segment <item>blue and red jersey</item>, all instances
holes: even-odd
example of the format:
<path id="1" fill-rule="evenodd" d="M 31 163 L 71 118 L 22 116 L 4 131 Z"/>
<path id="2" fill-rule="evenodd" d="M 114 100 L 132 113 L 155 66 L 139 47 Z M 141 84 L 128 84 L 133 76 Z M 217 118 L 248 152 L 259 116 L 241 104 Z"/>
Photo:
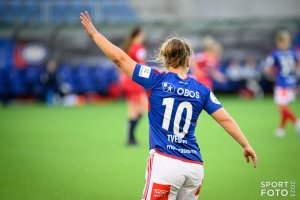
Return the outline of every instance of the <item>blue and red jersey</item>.
<path id="1" fill-rule="evenodd" d="M 276 49 L 267 59 L 267 65 L 273 67 L 275 71 L 276 76 L 276 80 L 275 81 L 277 86 L 285 88 L 295 88 L 297 85 L 297 71 L 296 73 L 297 64 L 299 61 L 296 53 L 294 50 L 290 49 L 286 51 L 280 50 L 281 49 Z"/>
<path id="2" fill-rule="evenodd" d="M 132 77 L 133 81 L 143 86 L 148 93 L 149 103 L 149 110 L 148 114 L 149 122 L 149 136 L 150 150 L 154 149 L 159 152 L 166 154 L 179 159 L 199 163 L 203 162 L 198 144 L 194 133 L 199 115 L 204 109 L 209 115 L 223 107 L 211 91 L 204 85 L 190 77 L 183 80 L 175 73 L 170 72 L 166 73 L 161 73 L 154 69 L 137 63 Z"/>

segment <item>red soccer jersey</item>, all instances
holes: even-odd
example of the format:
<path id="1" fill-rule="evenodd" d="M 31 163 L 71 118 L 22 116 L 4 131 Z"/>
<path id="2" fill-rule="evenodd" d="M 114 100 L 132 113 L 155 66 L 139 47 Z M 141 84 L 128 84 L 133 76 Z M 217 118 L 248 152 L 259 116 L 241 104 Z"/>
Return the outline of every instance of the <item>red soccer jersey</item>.
<path id="1" fill-rule="evenodd" d="M 144 64 L 145 63 L 146 55 L 146 51 L 143 45 L 141 44 L 133 44 L 129 47 L 128 52 L 128 54 L 132 59 L 138 63 Z"/>
<path id="2" fill-rule="evenodd" d="M 219 67 L 220 63 L 219 59 L 215 56 L 214 56 L 207 52 L 202 52 L 197 54 L 196 54 L 195 58 L 194 75 L 195 79 L 200 82 L 202 83 L 212 90 L 213 85 L 212 84 L 212 80 L 209 70 L 217 70 Z"/>
<path id="3" fill-rule="evenodd" d="M 144 88 L 131 80 L 131 77 L 128 77 L 126 74 L 122 73 L 121 74 L 121 80 L 124 92 L 125 92 L 126 99 L 130 101 L 140 101 L 141 95 L 142 94 L 145 92 Z M 138 63 L 144 64 L 145 62 L 146 55 L 146 51 L 143 45 L 139 44 L 133 44 L 129 47 L 128 54 L 132 59 Z"/>

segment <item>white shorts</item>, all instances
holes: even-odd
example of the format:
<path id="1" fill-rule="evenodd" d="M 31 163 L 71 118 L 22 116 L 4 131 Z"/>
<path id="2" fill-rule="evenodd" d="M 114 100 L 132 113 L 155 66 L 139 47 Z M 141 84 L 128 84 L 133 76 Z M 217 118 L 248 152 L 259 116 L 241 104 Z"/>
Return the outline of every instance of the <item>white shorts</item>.
<path id="1" fill-rule="evenodd" d="M 146 183 L 144 189 L 143 196 L 142 200 L 197 200 L 199 195 L 203 180 L 204 176 L 204 170 L 201 164 L 192 163 L 184 161 L 169 157 L 158 152 L 153 152 L 148 159 L 148 163 L 146 173 Z"/>
<path id="2" fill-rule="evenodd" d="M 294 101 L 295 101 L 296 97 L 296 91 L 294 89 L 278 87 L 279 86 L 275 87 L 274 96 L 274 100 L 277 105 L 287 105 Z"/>

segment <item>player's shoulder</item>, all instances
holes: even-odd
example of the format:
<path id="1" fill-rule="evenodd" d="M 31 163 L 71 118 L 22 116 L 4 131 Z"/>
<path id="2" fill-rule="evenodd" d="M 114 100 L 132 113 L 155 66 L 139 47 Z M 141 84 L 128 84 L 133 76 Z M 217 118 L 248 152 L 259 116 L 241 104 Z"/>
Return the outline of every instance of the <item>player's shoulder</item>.
<path id="1" fill-rule="evenodd" d="M 162 77 L 166 76 L 167 73 L 166 70 L 161 67 L 157 66 L 150 66 L 148 67 L 152 69 L 150 70 L 152 70 L 154 75 Z"/>
<path id="2" fill-rule="evenodd" d="M 296 57 L 298 56 L 297 50 L 294 48 L 292 48 L 289 50 L 292 55 Z"/>
<path id="3" fill-rule="evenodd" d="M 156 84 L 160 84 L 162 82 L 166 80 L 170 80 L 169 73 L 167 73 L 167 72 L 164 68 L 156 66 L 152 66 L 148 68 L 152 69 L 151 70 L 152 76 L 154 77 Z"/>
<path id="4" fill-rule="evenodd" d="M 198 91 L 205 93 L 210 92 L 210 89 L 208 88 L 202 83 L 198 81 L 193 77 L 189 77 L 191 85 L 193 86 L 191 87 L 195 87 Z"/>
<path id="5" fill-rule="evenodd" d="M 282 54 L 282 51 L 279 49 L 275 49 L 271 52 L 271 56 L 275 57 L 275 58 Z"/>

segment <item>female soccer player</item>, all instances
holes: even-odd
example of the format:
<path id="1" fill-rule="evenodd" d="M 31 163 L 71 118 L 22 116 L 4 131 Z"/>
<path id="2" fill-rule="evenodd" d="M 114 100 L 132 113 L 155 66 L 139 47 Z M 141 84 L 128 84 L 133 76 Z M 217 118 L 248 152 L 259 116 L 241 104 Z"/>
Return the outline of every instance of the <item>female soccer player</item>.
<path id="1" fill-rule="evenodd" d="M 211 90 L 213 90 L 213 82 L 211 81 L 215 80 L 219 82 L 225 82 L 225 78 L 223 74 L 219 71 L 220 65 L 220 58 L 222 50 L 221 46 L 216 40 L 209 36 L 206 36 L 203 40 L 204 52 L 200 52 L 195 55 L 194 63 L 192 69 L 193 74 L 196 80 L 203 84 Z"/>
<path id="2" fill-rule="evenodd" d="M 128 106 L 128 136 L 127 145 L 136 145 L 137 143 L 135 137 L 135 129 L 138 123 L 142 116 L 145 111 L 147 100 L 146 94 L 144 88 L 133 81 L 132 81 L 131 77 L 127 76 L 125 73 L 121 73 L 121 80 Z M 123 49 L 134 61 L 138 63 L 145 64 L 146 51 L 143 45 L 144 38 L 144 34 L 139 27 L 135 27 L 131 32 L 128 37 L 124 40 Z"/>
<path id="3" fill-rule="evenodd" d="M 188 68 L 190 61 L 191 49 L 186 40 L 176 37 L 166 40 L 161 47 L 158 58 L 162 60 L 164 66 L 168 69 L 168 73 L 161 73 L 149 67 L 137 63 L 133 60 L 123 51 L 111 43 L 101 34 L 95 29 L 87 12 L 80 16 L 83 25 L 87 33 L 104 53 L 109 58 L 134 81 L 143 86 L 147 91 L 149 99 L 149 111 L 148 115 L 150 127 L 149 135 L 150 151 L 146 176 L 146 182 L 143 195 L 143 200 L 176 200 L 197 200 L 204 175 L 201 154 L 194 133 L 199 115 L 203 109 L 209 114 L 242 146 L 244 156 L 247 162 L 252 159 L 256 168 L 256 155 L 246 138 L 236 123 L 225 110 L 210 90 L 205 86 L 187 75 Z"/>
<path id="4" fill-rule="evenodd" d="M 281 31 L 277 34 L 276 41 L 277 49 L 267 58 L 266 65 L 266 69 L 267 73 L 272 74 L 276 76 L 275 81 L 274 98 L 275 102 L 278 106 L 281 118 L 279 126 L 275 133 L 276 137 L 281 137 L 285 136 L 285 129 L 286 125 L 289 120 L 295 125 L 296 132 L 300 133 L 300 120 L 291 110 L 289 106 L 291 102 L 295 101 L 296 97 L 297 83 L 297 74 L 296 72 L 297 66 L 300 67 L 296 52 L 290 48 L 291 42 L 291 37 L 289 33 L 285 31 Z"/>

